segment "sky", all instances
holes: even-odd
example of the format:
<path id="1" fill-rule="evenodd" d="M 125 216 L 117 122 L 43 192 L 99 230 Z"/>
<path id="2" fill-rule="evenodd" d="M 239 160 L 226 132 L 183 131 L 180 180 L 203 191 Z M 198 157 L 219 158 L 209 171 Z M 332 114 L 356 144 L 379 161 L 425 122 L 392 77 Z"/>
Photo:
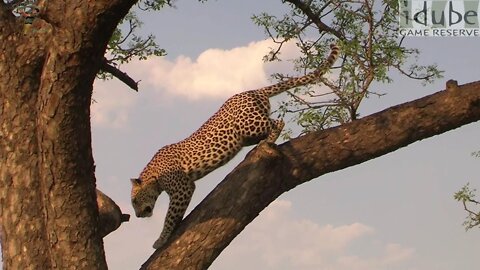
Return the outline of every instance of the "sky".
<path id="1" fill-rule="evenodd" d="M 429 138 L 365 163 L 328 174 L 304 184 L 284 194 L 274 202 L 232 242 L 209 269 L 241 269 L 420 270 L 478 269 L 480 244 L 478 228 L 465 233 L 462 223 L 466 215 L 460 204 L 453 199 L 453 194 L 467 182 L 480 189 L 479 159 L 471 157 L 470 153 L 480 149 L 480 127 L 477 122 L 446 133 Z M 236 93 L 270 84 L 269 77 L 274 72 L 291 71 L 291 66 L 262 63 L 262 57 L 271 45 L 263 31 L 251 22 L 251 15 L 266 11 L 280 15 L 286 8 L 280 1 L 224 0 L 201 4 L 194 1 L 177 1 L 176 7 L 139 15 L 144 22 L 143 32 L 155 34 L 160 45 L 167 50 L 168 55 L 121 66 L 136 80 L 141 80 L 139 93 L 135 92 L 117 80 L 95 82 L 92 110 L 93 146 L 98 187 L 117 202 L 124 212 L 131 214 L 131 220 L 105 238 L 106 255 L 110 269 L 137 269 L 153 252 L 152 245 L 161 232 L 168 202 L 165 193 L 159 198 L 152 218 L 140 219 L 135 217 L 130 202 L 130 178 L 136 177 L 159 148 L 186 138 L 217 110 L 228 97 Z M 373 97 L 365 101 L 360 110 L 362 116 L 439 91 L 448 79 L 456 79 L 461 84 L 478 80 L 480 76 L 480 40 L 476 38 L 407 38 L 404 44 L 421 49 L 420 64 L 436 63 L 445 71 L 444 78 L 431 85 L 424 86 L 417 82 L 399 77 L 391 85 L 376 85 L 376 90 L 388 94 L 380 98 Z M 204 198 L 244 157 L 250 148 L 244 149 L 234 160 L 195 183 L 197 188 L 187 213 Z M 295 55 L 294 48 L 286 47 L 284 55 Z"/>
<path id="2" fill-rule="evenodd" d="M 353 167 L 325 175 L 300 186 L 278 198 L 227 247 L 209 269 L 240 269 L 411 270 L 476 270 L 479 264 L 480 236 L 478 229 L 465 232 L 462 223 L 466 215 L 460 204 L 453 199 L 453 194 L 467 182 L 480 189 L 479 160 L 469 154 L 480 149 L 480 127 L 476 123 L 418 142 L 389 154 Z M 159 147 L 185 139 L 217 110 L 228 97 L 241 91 L 268 85 L 271 73 L 291 70 L 291 66 L 264 64 L 261 59 L 271 45 L 260 28 L 253 24 L 250 17 L 263 11 L 281 15 L 285 8 L 280 1 L 249 1 L 209 1 L 205 4 L 189 1 L 178 1 L 176 9 L 168 8 L 156 13 L 142 14 L 145 32 L 155 34 L 160 45 L 167 50 L 168 56 L 129 64 L 121 67 L 137 80 L 141 80 L 139 93 L 132 91 L 116 80 L 95 83 L 94 96 L 96 103 L 92 105 L 93 146 L 99 188 L 114 199 L 133 218 L 104 239 L 109 269 L 137 269 L 153 253 L 152 244 L 161 232 L 168 202 L 165 193 L 158 199 L 153 218 L 139 219 L 134 216 L 129 197 L 130 187 L 129 178 L 137 176 Z M 365 101 L 361 108 L 361 114 L 366 115 L 400 103 L 416 99 L 443 89 L 447 79 L 457 79 L 460 84 L 478 80 L 480 73 L 478 48 L 480 44 L 479 38 L 407 38 L 406 45 L 421 49 L 420 63 L 436 63 L 445 71 L 444 78 L 431 85 L 424 86 L 417 82 L 398 77 L 392 85 L 377 85 L 377 90 L 388 94 L 380 98 L 374 97 Z M 243 158 L 251 147 L 244 150 L 233 160 L 196 183 L 197 188 L 187 213 L 205 197 Z M 283 55 L 295 54 L 294 49 L 287 47 Z"/>
<path id="3" fill-rule="evenodd" d="M 479 266 L 480 232 L 476 229 L 466 232 L 461 225 L 466 215 L 459 203 L 453 200 L 453 194 L 467 182 L 480 189 L 479 165 L 480 159 L 471 157 L 470 153 L 479 149 L 480 126 L 477 122 L 446 133 L 429 138 L 365 163 L 322 176 L 289 191 L 274 202 L 232 242 L 213 264 L 210 269 L 239 269 L 412 270 L 475 270 Z M 159 198 L 153 218 L 139 219 L 135 217 L 130 202 L 130 178 L 137 176 L 158 148 L 187 137 L 215 112 L 228 97 L 244 90 L 270 85 L 269 76 L 276 72 L 292 72 L 289 64 L 264 64 L 261 59 L 271 45 L 260 28 L 253 24 L 250 17 L 264 11 L 279 15 L 287 8 L 278 1 L 269 0 L 217 1 L 211 0 L 203 4 L 193 1 L 178 1 L 175 8 L 169 8 L 156 12 L 139 14 L 144 23 L 143 32 L 155 34 L 160 45 L 167 50 L 168 56 L 121 66 L 136 80 L 140 80 L 140 91 L 136 93 L 117 80 L 95 82 L 92 109 L 93 145 L 98 187 L 117 202 L 124 212 L 131 214 L 131 220 L 105 238 L 106 256 L 110 269 L 137 269 L 153 252 L 152 245 L 161 232 L 168 202 L 165 193 Z M 421 49 L 420 63 L 436 63 L 445 71 L 444 78 L 431 85 L 423 86 L 417 82 L 398 77 L 392 85 L 375 85 L 377 90 L 388 94 L 380 98 L 373 97 L 363 102 L 360 113 L 364 116 L 400 103 L 416 99 L 443 89 L 447 79 L 456 79 L 461 84 L 478 80 L 480 73 L 479 38 L 406 38 L 406 44 Z M 197 188 L 187 213 L 204 198 L 244 157 L 250 148 L 245 149 L 233 160 L 196 183 Z M 295 50 L 288 45 L 282 53 L 286 57 L 295 55 Z M 272 100 L 274 108 L 279 100 Z"/>

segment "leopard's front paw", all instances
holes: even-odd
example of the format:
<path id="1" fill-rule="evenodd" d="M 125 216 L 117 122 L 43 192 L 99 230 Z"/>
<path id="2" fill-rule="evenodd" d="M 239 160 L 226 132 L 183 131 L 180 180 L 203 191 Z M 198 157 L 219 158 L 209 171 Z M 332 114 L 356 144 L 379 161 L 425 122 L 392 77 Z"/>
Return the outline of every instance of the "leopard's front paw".
<path id="1" fill-rule="evenodd" d="M 163 246 L 166 242 L 166 239 L 165 239 L 161 237 L 157 239 L 153 245 L 154 250 L 155 249 L 158 249 Z"/>

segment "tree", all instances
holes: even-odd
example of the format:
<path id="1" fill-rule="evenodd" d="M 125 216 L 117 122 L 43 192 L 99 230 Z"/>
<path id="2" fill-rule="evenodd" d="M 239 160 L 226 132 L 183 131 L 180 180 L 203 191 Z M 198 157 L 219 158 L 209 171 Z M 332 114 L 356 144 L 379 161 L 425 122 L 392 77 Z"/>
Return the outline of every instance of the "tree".
<path id="1" fill-rule="evenodd" d="M 78 1 L 73 4 L 63 1 L 37 1 L 40 13 L 31 26 L 43 30 L 26 33 L 29 29 L 28 21 L 17 19 L 12 12 L 12 2 L 6 3 L 2 1 L 0 5 L 0 71 L 0 82 L 1 140 L 0 144 L 1 236 L 4 269 L 68 269 L 72 268 L 93 269 L 106 269 L 102 240 L 98 226 L 98 210 L 96 202 L 94 166 L 91 149 L 90 120 L 90 107 L 93 81 L 101 66 L 104 53 L 110 38 L 120 21 L 136 1 Z"/>
<path id="2" fill-rule="evenodd" d="M 0 1 L 0 161 L 0 204 L 2 253 L 5 269 L 44 269 L 59 268 L 106 269 L 95 189 L 95 179 L 90 134 L 90 107 L 93 82 L 99 71 L 107 72 L 135 88 L 136 82 L 120 71 L 115 64 L 142 53 L 162 55 L 162 51 L 148 41 L 135 40 L 141 47 L 120 47 L 130 34 L 121 34 L 116 28 L 123 18 L 131 25 L 136 25 L 134 18 L 126 16 L 136 1 L 122 0 L 77 1 L 73 3 L 54 0 L 38 1 L 39 12 L 31 25 L 12 14 L 13 4 L 24 1 Z M 366 84 L 354 76 L 358 71 L 352 70 L 345 73 L 345 80 L 340 80 L 342 87 L 332 84 L 333 89 L 348 89 L 349 93 L 336 93 L 348 114 L 345 124 L 322 131 L 315 131 L 279 146 L 259 145 L 182 223 L 167 246 L 158 250 L 144 266 L 148 269 L 202 269 L 207 267 L 239 232 L 267 205 L 282 193 L 322 174 L 350 166 L 395 150 L 417 140 L 429 137 L 480 119 L 480 82 L 459 86 L 453 81 L 449 81 L 445 91 L 359 119 L 356 110 L 362 98 L 368 94 Z M 295 16 L 300 15 L 326 37 L 322 42 L 333 36 L 343 42 L 347 52 L 352 49 L 351 59 L 346 59 L 344 65 L 353 68 L 352 60 L 364 49 L 374 45 L 347 43 L 352 37 L 325 24 L 318 12 L 339 9 L 338 18 L 349 19 L 336 4 L 319 6 L 319 2 L 287 1 L 291 3 Z M 366 60 L 365 76 L 372 72 L 380 81 L 386 77 L 373 55 Z M 400 67 L 405 51 L 392 50 L 394 44 L 388 43 L 383 47 L 385 53 L 399 55 L 399 61 L 391 63 Z M 141 1 L 147 9 L 159 9 L 169 1 Z M 438 75 L 437 70 L 425 68 L 424 80 Z M 367 13 L 373 8 L 366 0 L 361 6 Z M 314 52 L 321 58 L 322 47 L 319 41 Z M 313 67 L 318 60 L 312 58 L 304 68 Z M 104 55 L 108 48 L 113 55 L 109 60 Z M 320 121 L 317 127 L 307 131 L 322 129 L 325 125 Z M 409 75 L 415 77 L 418 70 L 414 69 Z M 263 189 L 262 196 L 253 191 Z M 349 22 L 338 20 L 340 26 Z M 343 98 L 357 97 L 346 102 Z M 360 36 L 359 29 L 353 29 L 356 34 Z"/>
<path id="3" fill-rule="evenodd" d="M 287 92 L 292 98 L 280 105 L 279 115 L 292 114 L 294 122 L 303 128 L 302 134 L 346 123 L 356 119 L 360 116 L 358 112 L 360 106 L 365 98 L 374 95 L 382 97 L 383 93 L 372 90 L 372 83 L 377 82 L 387 84 L 393 81 L 390 70 L 394 70 L 408 78 L 418 80 L 425 84 L 441 77 L 442 72 L 434 65 L 409 64 L 412 58 L 418 58 L 419 50 L 404 47 L 404 39 L 398 36 L 398 1 L 376 1 L 372 0 L 350 1 L 308 1 L 286 0 L 290 7 L 290 12 L 282 17 L 262 13 L 253 17 L 255 23 L 264 28 L 267 35 L 278 45 L 264 59 L 268 61 L 280 61 L 280 51 L 285 42 L 294 41 L 303 55 L 294 61 L 296 70 L 304 72 L 317 66 L 322 59 L 328 44 L 336 39 L 342 43 L 343 58 L 340 65 L 340 70 L 335 73 L 334 80 L 321 79 L 323 83 L 330 89 L 326 92 L 318 92 L 311 88 L 298 88 Z M 286 75 L 276 74 L 276 77 L 282 78 Z M 292 132 L 287 130 L 286 135 Z"/>
<path id="4" fill-rule="evenodd" d="M 477 189 L 470 187 L 470 183 L 467 183 L 458 191 L 454 195 L 454 199 L 462 203 L 464 209 L 468 214 L 465 221 L 464 220 L 463 225 L 467 231 L 470 229 L 480 226 L 480 211 L 475 209 L 480 205 L 479 201 L 475 199 Z M 472 156 L 480 157 L 480 151 L 472 152 Z"/>
<path id="5" fill-rule="evenodd" d="M 477 211 L 472 210 L 472 205 L 477 207 L 480 203 L 474 199 L 475 195 L 476 189 L 471 189 L 468 182 L 466 185 L 462 187 L 459 191 L 454 194 L 454 199 L 458 201 L 462 202 L 464 209 L 468 214 L 463 224 L 466 230 L 471 229 L 480 225 L 480 212 L 475 212 Z"/>

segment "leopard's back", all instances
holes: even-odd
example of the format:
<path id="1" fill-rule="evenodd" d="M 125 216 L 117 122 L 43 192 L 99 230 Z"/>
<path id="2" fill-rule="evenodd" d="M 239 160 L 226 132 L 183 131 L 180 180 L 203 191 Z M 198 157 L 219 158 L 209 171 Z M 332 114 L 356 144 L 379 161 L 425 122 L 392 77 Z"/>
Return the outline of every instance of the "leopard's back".
<path id="1" fill-rule="evenodd" d="M 253 91 L 238 94 L 233 96 L 224 103 L 220 109 L 195 132 L 189 137 L 184 140 L 176 144 L 181 154 L 181 164 L 190 179 L 196 180 L 202 177 L 231 160 L 244 146 L 255 144 L 268 136 L 269 108 L 268 97 L 260 95 Z"/>

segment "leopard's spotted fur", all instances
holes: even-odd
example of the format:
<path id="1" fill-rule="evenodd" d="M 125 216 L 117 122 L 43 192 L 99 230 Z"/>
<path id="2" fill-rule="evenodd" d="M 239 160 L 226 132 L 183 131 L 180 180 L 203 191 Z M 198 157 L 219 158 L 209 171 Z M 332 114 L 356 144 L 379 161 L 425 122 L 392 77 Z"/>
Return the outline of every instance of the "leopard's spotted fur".
<path id="1" fill-rule="evenodd" d="M 169 206 L 163 230 L 159 238 L 154 244 L 154 248 L 158 248 L 163 245 L 182 218 L 190 201 L 195 188 L 194 181 L 200 178 L 229 161 L 239 152 L 242 147 L 258 143 L 263 140 L 273 143 L 278 137 L 284 125 L 283 121 L 270 119 L 270 107 L 269 98 L 289 89 L 316 82 L 335 62 L 339 54 L 339 48 L 331 44 L 331 53 L 323 64 L 316 70 L 304 76 L 287 80 L 268 87 L 243 92 L 235 95 L 228 99 L 216 113 L 193 134 L 184 140 L 161 148 L 154 156 L 141 173 L 139 179 L 132 179 L 132 203 L 137 217 L 148 217 L 152 215 L 156 200 L 162 191 L 166 191 L 170 198 Z"/>

